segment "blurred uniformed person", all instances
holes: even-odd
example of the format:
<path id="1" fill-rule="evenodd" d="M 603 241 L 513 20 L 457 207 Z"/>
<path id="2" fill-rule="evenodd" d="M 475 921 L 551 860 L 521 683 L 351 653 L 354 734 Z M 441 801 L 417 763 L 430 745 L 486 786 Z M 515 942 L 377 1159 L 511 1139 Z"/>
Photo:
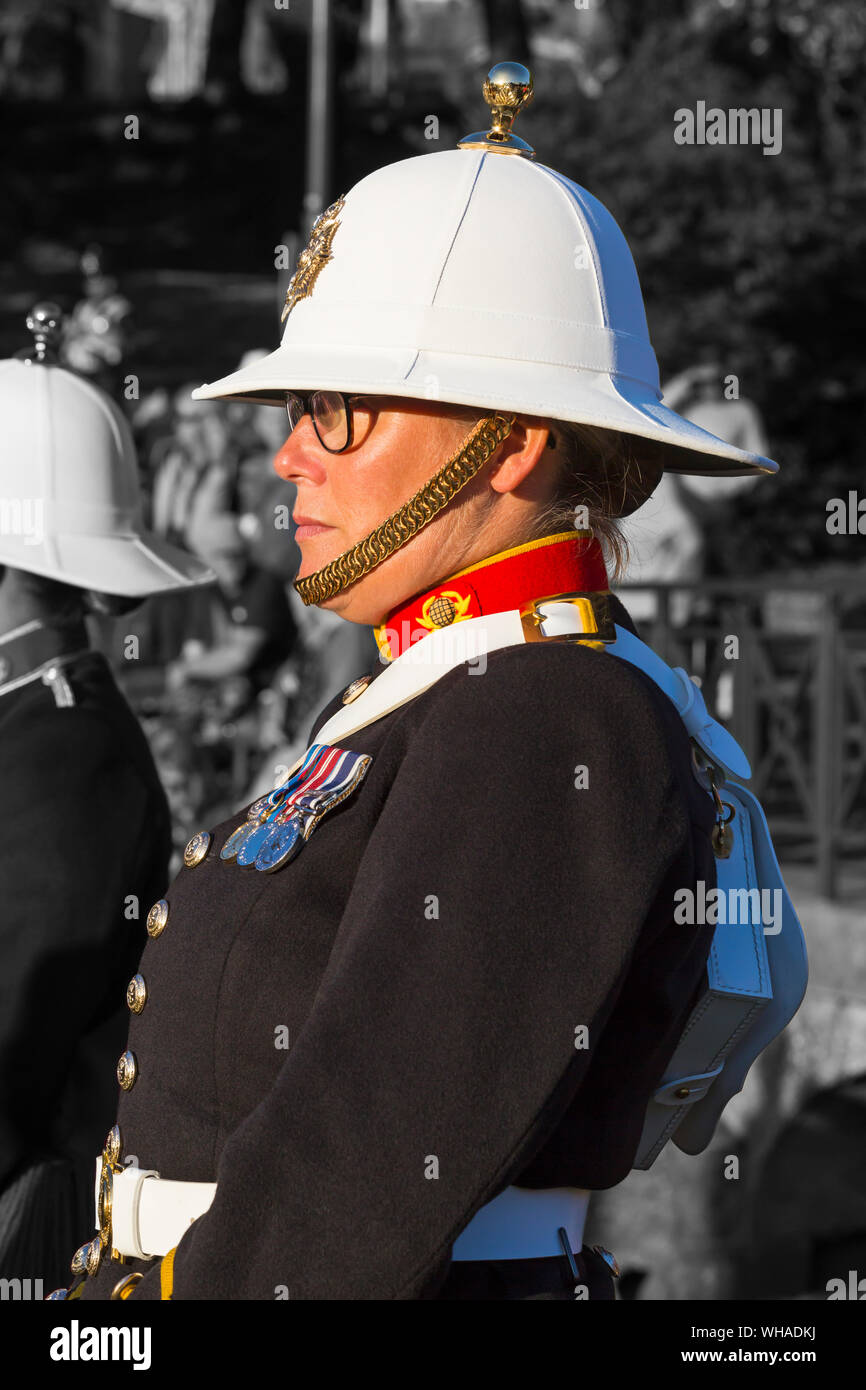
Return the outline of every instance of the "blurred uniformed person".
<path id="1" fill-rule="evenodd" d="M 42 1278 L 51 1288 L 68 1266 L 68 1239 L 92 1199 L 92 1153 L 114 1116 L 114 1096 L 105 1081 L 126 1031 L 122 992 L 142 950 L 139 910 L 165 887 L 171 844 L 167 804 L 144 736 L 101 654 L 89 648 L 85 614 L 127 612 L 146 596 L 199 583 L 211 577 L 205 566 L 141 530 L 136 464 L 130 432 L 119 409 L 93 385 L 54 364 L 51 348 L 59 327 L 55 307 L 40 306 L 28 320 L 37 340 L 25 358 L 0 362 L 0 793 L 3 829 L 0 846 L 0 1270 L 3 1278 Z"/>
<path id="2" fill-rule="evenodd" d="M 289 288 L 280 349 L 196 394 L 287 406 L 292 432 L 279 464 L 295 487 L 300 597 L 377 630 L 381 660 L 318 715 L 305 754 L 269 797 L 191 837 L 179 875 L 148 915 L 149 939 L 129 994 L 131 1030 L 118 1066 L 119 1113 L 98 1164 L 97 1232 L 75 1253 L 68 1296 L 86 1299 L 613 1299 L 614 1258 L 582 1242 L 588 1193 L 620 1183 L 633 1165 L 646 1108 L 702 985 L 713 927 L 674 924 L 673 889 L 714 879 L 712 802 L 694 776 L 689 738 L 675 707 L 646 674 L 602 649 L 627 614 L 611 596 L 598 532 L 616 545 L 615 520 L 649 495 L 663 467 L 700 472 L 775 472 L 774 463 L 726 444 L 663 407 L 634 264 L 614 220 L 587 191 L 538 162 L 509 126 L 532 86 L 526 69 L 506 63 L 486 83 L 494 124 L 450 151 L 402 161 L 369 175 L 319 217 Z"/>

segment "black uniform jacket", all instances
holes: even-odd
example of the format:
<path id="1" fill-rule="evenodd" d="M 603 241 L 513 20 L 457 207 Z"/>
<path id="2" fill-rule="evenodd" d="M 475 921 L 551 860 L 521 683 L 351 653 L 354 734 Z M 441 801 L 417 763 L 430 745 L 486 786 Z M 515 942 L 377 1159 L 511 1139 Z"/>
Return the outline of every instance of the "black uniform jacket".
<path id="1" fill-rule="evenodd" d="M 147 907 L 166 882 L 171 845 L 169 810 L 145 737 L 101 654 L 86 650 L 61 669 L 74 703 L 58 705 L 53 692 L 39 677 L 0 695 L 0 798 L 3 802 L 0 841 L 0 1189 L 40 1159 L 92 1154 L 94 1142 L 100 1148 L 117 1106 L 111 1071 L 128 1026 L 122 991 L 139 958 Z M 86 647 L 87 632 L 81 627 L 34 634 L 42 662 L 50 653 Z M 27 638 L 15 639 L 17 658 Z M 37 1267 L 13 1273 L 41 1274 Z"/>
<path id="2" fill-rule="evenodd" d="M 142 955 L 148 1002 L 129 1028 L 139 1076 L 118 1103 L 123 1152 L 167 1178 L 219 1182 L 215 1200 L 175 1247 L 174 1299 L 410 1299 L 437 1298 L 449 1267 L 451 1245 L 475 1212 L 506 1186 L 608 1188 L 626 1178 L 633 1161 L 648 1097 L 659 1082 L 703 979 L 713 927 L 673 924 L 674 892 L 700 879 L 715 884 L 711 803 L 692 775 L 689 740 L 673 707 L 648 678 L 617 658 L 575 643 L 530 643 L 490 653 L 483 676 L 460 665 L 412 701 L 339 743 L 373 757 L 360 788 L 321 821 L 295 860 L 271 875 L 219 859 L 220 848 L 243 814 L 215 827 L 208 856 L 180 873 L 168 891 L 168 924 Z M 160 1299 L 159 1263 L 106 1261 L 80 1296 L 105 1299 L 125 1273 L 144 1269 L 132 1299 Z M 320 715 L 313 734 L 340 705 L 338 698 Z M 589 1047 L 577 1046 L 582 1025 L 589 1028 Z"/>

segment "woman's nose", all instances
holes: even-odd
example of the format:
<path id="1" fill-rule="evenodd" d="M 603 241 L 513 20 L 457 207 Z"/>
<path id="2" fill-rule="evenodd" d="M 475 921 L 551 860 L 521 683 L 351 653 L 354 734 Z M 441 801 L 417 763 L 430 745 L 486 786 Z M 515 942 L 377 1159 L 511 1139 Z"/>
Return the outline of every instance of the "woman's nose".
<path id="1" fill-rule="evenodd" d="M 276 474 L 287 481 L 295 481 L 305 479 L 315 484 L 323 483 L 327 475 L 326 468 L 321 458 L 316 456 L 317 447 L 320 456 L 321 450 L 310 417 L 304 415 L 273 458 L 273 467 Z"/>

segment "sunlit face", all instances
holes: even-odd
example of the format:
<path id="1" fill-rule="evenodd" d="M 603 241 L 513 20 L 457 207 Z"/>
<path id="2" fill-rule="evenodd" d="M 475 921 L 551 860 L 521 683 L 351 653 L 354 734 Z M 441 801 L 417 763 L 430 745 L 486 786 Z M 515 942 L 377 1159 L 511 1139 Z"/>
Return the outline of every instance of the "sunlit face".
<path id="1" fill-rule="evenodd" d="M 298 577 L 309 576 L 360 541 L 396 511 L 458 451 L 485 411 L 391 397 L 366 397 L 354 404 L 353 444 L 343 454 L 330 454 L 320 443 L 308 414 L 302 418 L 275 459 L 275 471 L 297 486 L 295 538 L 303 556 Z M 397 606 L 469 564 L 521 539 L 520 528 L 552 490 L 552 469 L 532 469 L 544 447 L 548 431 L 518 423 L 492 459 L 424 529 L 364 577 L 322 605 L 357 623 L 378 624 Z"/>

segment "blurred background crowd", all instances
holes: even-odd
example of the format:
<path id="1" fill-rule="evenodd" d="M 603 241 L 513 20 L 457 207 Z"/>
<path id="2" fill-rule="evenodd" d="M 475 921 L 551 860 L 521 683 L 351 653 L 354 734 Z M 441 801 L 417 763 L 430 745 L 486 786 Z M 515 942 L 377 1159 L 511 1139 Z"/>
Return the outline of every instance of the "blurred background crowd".
<path id="1" fill-rule="evenodd" d="M 63 361 L 101 384 L 125 410 L 135 433 L 149 526 L 202 557 L 218 576 L 212 587 L 145 603 L 133 618 L 89 620 L 148 735 L 171 802 L 178 851 L 197 825 L 216 821 L 281 778 L 325 701 L 377 658 L 372 634 L 302 605 L 290 585 L 300 559 L 292 537 L 293 488 L 272 471 L 287 430 L 281 410 L 191 401 L 191 389 L 276 346 L 284 288 L 316 214 L 373 167 L 443 148 L 485 123 L 479 82 L 490 63 L 510 57 L 533 67 L 537 94 L 519 129 L 541 159 L 592 190 L 622 225 L 636 260 L 668 404 L 722 437 L 781 462 L 778 479 L 720 481 L 670 476 L 626 529 L 632 552 L 624 597 L 649 640 L 702 678 L 718 710 L 754 754 L 755 789 L 770 809 L 795 898 L 822 959 L 812 1013 L 780 1040 L 787 1090 L 743 1097 L 745 1126 L 776 1096 L 773 1124 L 762 1126 L 751 1200 L 767 1216 L 735 1220 L 716 1189 L 691 1254 L 669 1229 L 655 1259 L 657 1226 L 641 1235 L 647 1184 L 711 1181 L 672 1152 L 664 1173 L 633 1174 L 643 1208 L 619 1201 L 632 1296 L 812 1296 L 841 1245 L 866 1268 L 866 1206 L 832 1164 L 814 1208 L 814 1240 L 798 1226 L 799 1266 L 778 1233 L 791 1225 L 783 1173 L 817 1129 L 857 1136 L 862 1174 L 866 1053 L 866 951 L 858 923 L 866 900 L 866 528 L 828 529 L 828 503 L 866 486 L 862 455 L 866 370 L 861 327 L 866 311 L 866 11 L 854 0 L 590 0 L 4 0 L 0 5 L 0 151 L 5 210 L 0 229 L 0 357 L 20 349 L 24 317 L 36 299 L 55 299 L 65 311 Z M 681 146 L 673 141 L 674 111 L 697 103 L 783 111 L 783 149 L 769 157 L 756 145 Z M 739 636 L 739 660 L 724 667 L 719 637 Z M 612 1209 L 597 1237 L 617 1250 Z M 128 661 L 122 638 L 135 628 L 140 655 Z M 821 1030 L 835 1018 L 832 1048 Z"/>

